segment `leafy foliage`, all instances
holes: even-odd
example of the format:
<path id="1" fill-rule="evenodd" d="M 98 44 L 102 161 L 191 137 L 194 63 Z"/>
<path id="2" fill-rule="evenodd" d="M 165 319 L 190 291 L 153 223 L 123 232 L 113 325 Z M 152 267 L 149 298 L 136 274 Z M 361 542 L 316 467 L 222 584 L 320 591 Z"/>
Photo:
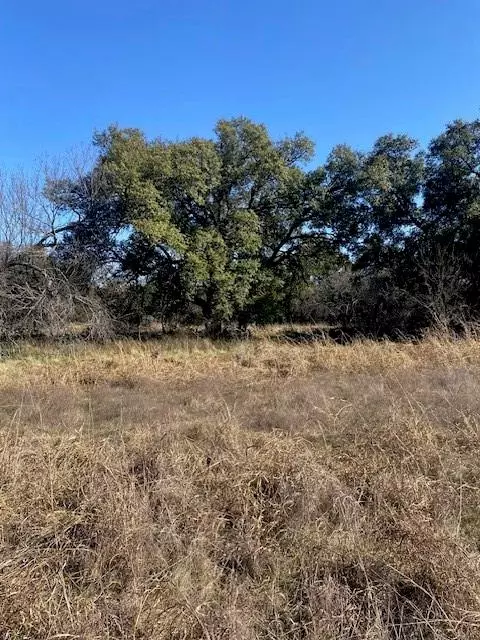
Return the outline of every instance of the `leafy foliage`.
<path id="1" fill-rule="evenodd" d="M 203 322 L 212 334 L 220 334 L 227 325 L 245 327 L 248 323 L 317 319 L 377 335 L 418 332 L 433 322 L 452 327 L 475 317 L 480 308 L 480 120 L 452 122 L 423 152 L 409 136 L 388 134 L 379 138 L 367 152 L 341 145 L 334 148 L 323 166 L 312 167 L 314 144 L 302 133 L 274 141 L 265 126 L 243 117 L 218 121 L 212 138 L 192 138 L 184 141 L 150 140 L 139 130 L 111 127 L 93 137 L 97 156 L 87 173 L 47 179 L 41 200 L 60 216 L 61 224 L 42 225 L 46 233 L 36 242 L 59 271 L 76 273 L 76 290 L 94 293 L 124 325 L 137 325 L 152 317 L 166 326 L 178 322 Z M 25 237 L 13 228 L 10 237 Z"/>

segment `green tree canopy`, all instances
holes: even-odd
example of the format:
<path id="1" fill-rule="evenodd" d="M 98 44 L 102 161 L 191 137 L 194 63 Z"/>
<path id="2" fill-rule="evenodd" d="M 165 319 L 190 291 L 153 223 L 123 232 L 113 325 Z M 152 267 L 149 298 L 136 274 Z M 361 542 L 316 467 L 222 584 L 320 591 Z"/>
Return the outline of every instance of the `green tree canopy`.
<path id="1" fill-rule="evenodd" d="M 158 140 L 148 141 L 140 130 L 111 128 L 94 138 L 100 152 L 96 173 L 101 173 L 109 191 L 109 202 L 115 202 L 114 218 L 130 230 L 129 247 L 138 235 L 157 249 L 170 268 L 178 271 L 184 284 L 184 295 L 201 308 L 205 320 L 216 329 L 224 322 L 238 319 L 266 295 L 275 295 L 281 300 L 281 291 L 289 284 L 308 281 L 313 261 L 331 260 L 336 251 L 331 236 L 329 215 L 325 206 L 325 174 L 323 170 L 306 171 L 304 166 L 313 156 L 313 143 L 302 134 L 276 141 L 271 138 L 266 127 L 244 118 L 218 121 L 213 140 L 194 138 L 179 142 Z M 308 262 L 310 269 L 301 270 Z"/>

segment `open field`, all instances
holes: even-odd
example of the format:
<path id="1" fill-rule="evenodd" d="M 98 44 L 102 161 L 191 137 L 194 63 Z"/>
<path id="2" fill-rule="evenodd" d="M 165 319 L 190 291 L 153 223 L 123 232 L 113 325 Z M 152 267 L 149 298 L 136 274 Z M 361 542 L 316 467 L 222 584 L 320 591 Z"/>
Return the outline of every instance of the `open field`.
<path id="1" fill-rule="evenodd" d="M 106 345 L 21 346 L 0 362 L 0 639 L 236 639 L 413 639 L 480 638 L 480 341 L 431 338 L 415 345 L 359 341 L 345 347 L 331 343 L 283 341 L 271 335 L 247 342 L 213 344 L 205 340 L 122 341 Z"/>

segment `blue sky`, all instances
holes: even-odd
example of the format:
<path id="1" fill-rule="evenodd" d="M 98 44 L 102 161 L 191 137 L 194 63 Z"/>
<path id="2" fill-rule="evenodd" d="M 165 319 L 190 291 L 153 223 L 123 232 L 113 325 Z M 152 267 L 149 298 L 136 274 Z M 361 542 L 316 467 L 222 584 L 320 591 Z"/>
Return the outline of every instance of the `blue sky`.
<path id="1" fill-rule="evenodd" d="M 35 158 L 46 153 L 54 155 L 89 140 L 94 129 L 102 129 L 110 123 L 140 127 L 149 135 L 175 139 L 195 135 L 209 135 L 217 118 L 244 115 L 266 123 L 276 137 L 302 129 L 316 141 L 318 161 L 322 161 L 333 145 L 343 142 L 365 149 L 380 135 L 389 131 L 407 132 L 425 142 L 455 117 L 470 118 L 480 116 L 480 0 L 241 0 L 1 0 L 0 19 L 0 166 L 30 165 Z"/>

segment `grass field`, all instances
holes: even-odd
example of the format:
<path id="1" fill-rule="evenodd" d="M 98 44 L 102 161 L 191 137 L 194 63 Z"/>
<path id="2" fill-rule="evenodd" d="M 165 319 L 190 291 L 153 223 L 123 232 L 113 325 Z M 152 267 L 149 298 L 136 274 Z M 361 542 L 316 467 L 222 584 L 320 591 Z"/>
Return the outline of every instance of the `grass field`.
<path id="1" fill-rule="evenodd" d="M 318 341 L 294 342 L 272 332 L 247 342 L 217 343 L 183 338 L 145 342 L 123 341 L 105 345 L 19 346 L 0 361 L 0 639 L 236 639 L 480 639 L 480 341 L 431 338 L 416 344 L 360 341 L 344 346 Z"/>

